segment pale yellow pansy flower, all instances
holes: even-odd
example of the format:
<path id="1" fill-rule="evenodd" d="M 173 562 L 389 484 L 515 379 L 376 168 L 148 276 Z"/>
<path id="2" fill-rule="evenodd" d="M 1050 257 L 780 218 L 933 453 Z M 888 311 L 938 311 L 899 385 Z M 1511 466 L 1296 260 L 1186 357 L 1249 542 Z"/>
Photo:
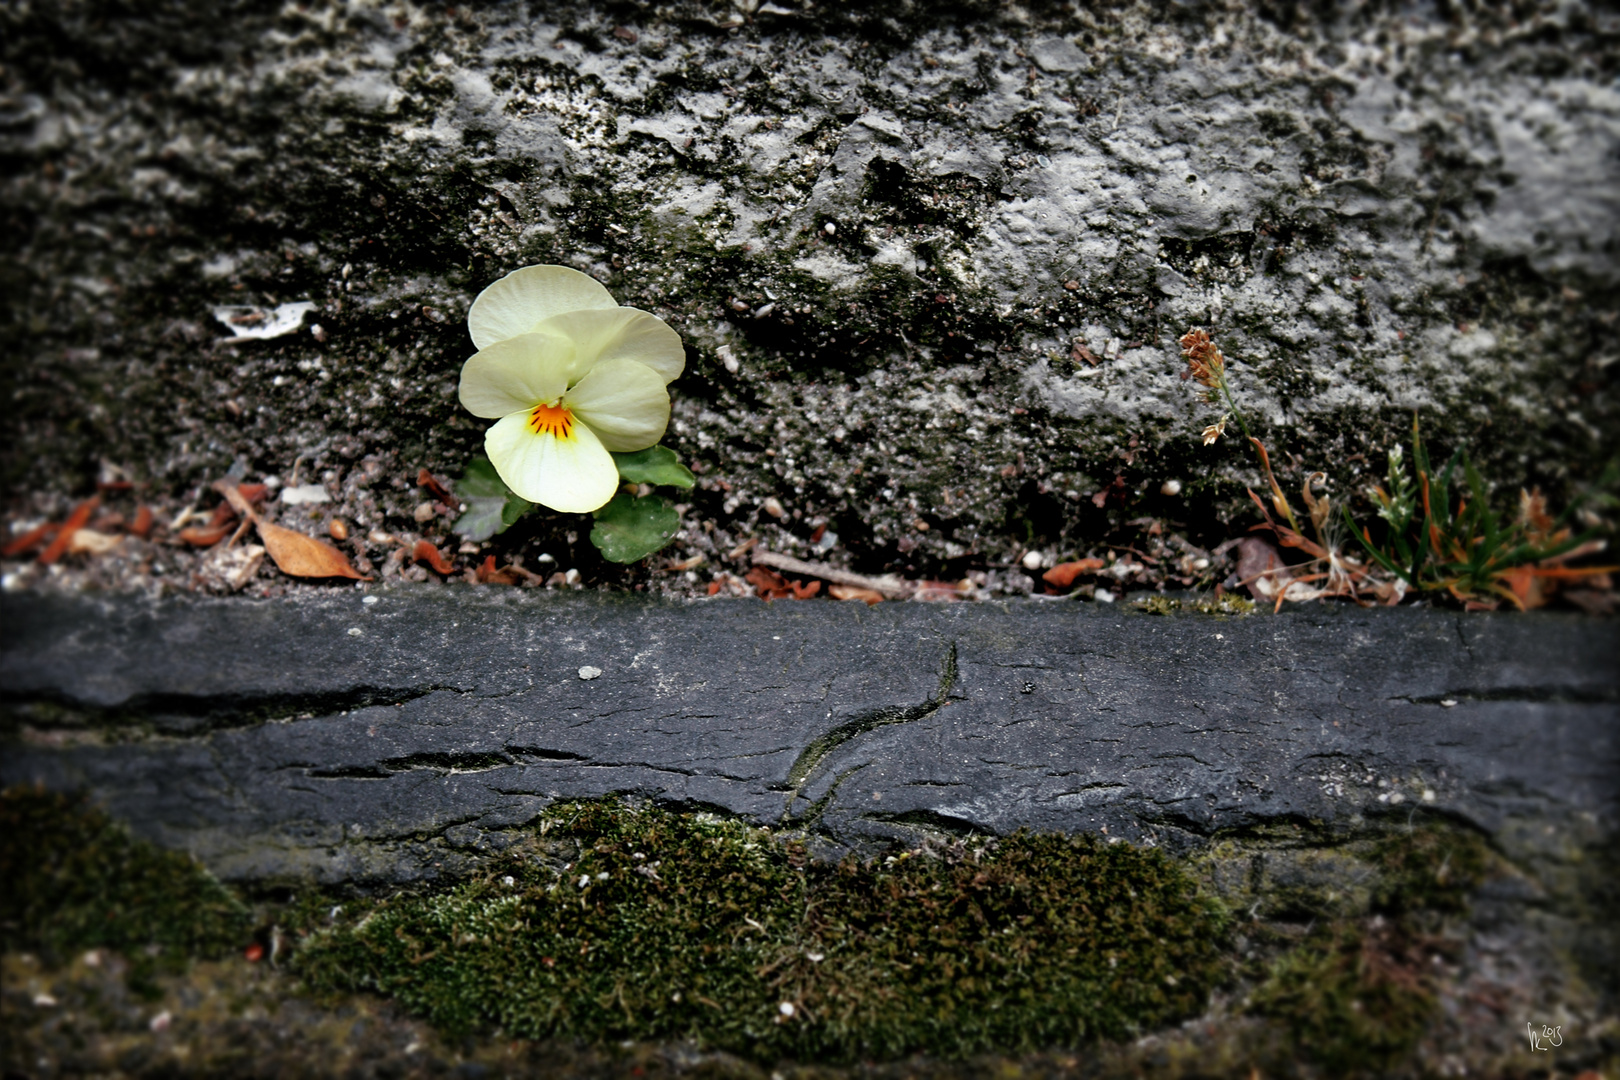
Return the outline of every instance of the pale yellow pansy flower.
<path id="1" fill-rule="evenodd" d="M 459 402 L 476 416 L 499 420 L 486 433 L 485 450 L 504 483 L 521 498 L 564 512 L 592 512 L 610 501 L 620 481 L 611 452 L 637 451 L 657 444 L 665 432 L 670 410 L 667 386 L 684 368 L 684 349 L 678 335 L 655 315 L 618 305 L 604 287 L 583 273 L 559 266 L 539 265 L 519 269 L 486 288 L 473 302 L 467 323 L 478 352 L 463 364 L 459 387 Z"/>

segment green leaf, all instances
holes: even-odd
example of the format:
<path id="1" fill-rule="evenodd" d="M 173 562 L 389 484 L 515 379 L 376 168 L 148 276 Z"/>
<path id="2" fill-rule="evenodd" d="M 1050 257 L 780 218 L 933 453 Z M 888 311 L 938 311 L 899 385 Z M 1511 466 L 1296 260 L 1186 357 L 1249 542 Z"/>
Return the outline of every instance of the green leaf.
<path id="1" fill-rule="evenodd" d="M 589 538 L 608 560 L 620 563 L 633 563 L 663 548 L 679 528 L 679 516 L 668 501 L 658 496 L 637 497 L 621 491 L 607 504 L 595 512 L 596 521 Z"/>
<path id="2" fill-rule="evenodd" d="M 696 482 L 692 472 L 680 463 L 676 454 L 663 446 L 657 445 L 640 451 L 612 454 L 622 479 L 630 483 L 645 483 L 671 486 L 683 489 L 691 489 Z"/>
<path id="3" fill-rule="evenodd" d="M 470 541 L 480 541 L 503 532 L 534 506 L 510 492 L 489 460 L 479 456 L 469 463 L 461 479 L 453 483 L 453 490 L 467 508 L 452 528 Z"/>

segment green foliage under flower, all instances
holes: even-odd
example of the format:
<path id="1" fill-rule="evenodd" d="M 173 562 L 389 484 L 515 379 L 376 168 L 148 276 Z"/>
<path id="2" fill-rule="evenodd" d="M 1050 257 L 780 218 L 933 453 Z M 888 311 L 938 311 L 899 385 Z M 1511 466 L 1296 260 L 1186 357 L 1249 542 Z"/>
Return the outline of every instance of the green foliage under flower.
<path id="1" fill-rule="evenodd" d="M 590 539 L 608 561 L 631 564 L 665 547 L 679 528 L 679 516 L 670 501 L 656 494 L 637 496 L 622 490 L 596 512 Z M 487 458 L 477 457 L 469 464 L 462 478 L 454 483 L 454 492 L 467 508 L 453 527 L 468 540 L 482 541 L 505 531 L 535 506 L 510 491 Z M 696 479 L 671 450 L 659 445 L 638 451 L 611 455 L 623 483 L 660 485 L 683 489 L 693 488 Z"/>

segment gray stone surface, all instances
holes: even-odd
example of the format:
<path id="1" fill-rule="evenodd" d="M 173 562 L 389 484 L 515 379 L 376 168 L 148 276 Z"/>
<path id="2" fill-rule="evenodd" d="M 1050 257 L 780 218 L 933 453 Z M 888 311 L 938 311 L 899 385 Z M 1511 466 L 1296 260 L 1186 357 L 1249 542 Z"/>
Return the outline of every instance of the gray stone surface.
<path id="1" fill-rule="evenodd" d="M 417 465 L 455 475 L 480 444 L 483 425 L 455 407 L 455 374 L 470 350 L 461 319 L 479 288 L 524 262 L 568 262 L 670 321 L 691 345 L 669 440 L 706 472 L 688 524 L 792 548 L 823 518 L 858 562 L 1008 559 L 1028 543 L 1070 548 L 1144 513 L 1206 522 L 1211 508 L 1248 513 L 1240 485 L 1257 479 L 1245 447 L 1201 448 L 1195 433 L 1214 417 L 1178 379 L 1177 335 L 1208 324 L 1235 359 L 1235 381 L 1285 471 L 1328 469 L 1343 493 L 1361 490 L 1416 408 L 1439 443 L 1472 442 L 1490 477 L 1507 485 L 1590 476 L 1619 448 L 1612 321 L 1619 306 L 1614 162 L 1620 138 L 1615 15 L 1585 4 L 1524 4 L 1500 13 L 1461 6 L 1079 5 L 718 3 L 489 5 L 217 4 L 178 0 L 131 9 L 99 3 L 8 5 L 0 15 L 6 94 L 0 126 L 6 235 L 0 434 L 8 488 L 81 489 L 103 458 L 177 496 L 238 462 L 251 472 L 322 477 L 363 525 L 410 530 Z M 215 305 L 314 303 L 296 334 L 225 345 Z M 1091 506 L 1118 473 L 1127 505 Z M 1182 478 L 1188 506 L 1156 495 L 1164 478 Z M 782 522 L 757 515 L 773 495 L 790 511 Z M 553 551 L 578 521 L 548 523 Z"/>
<path id="2" fill-rule="evenodd" d="M 1620 798 L 1620 624 L 1570 616 L 1495 617 L 1420 610 L 1303 609 L 1275 617 L 1155 616 L 1103 604 L 929 605 L 596 600 L 497 590 L 402 590 L 258 602 L 0 596 L 0 683 L 7 737 L 0 782 L 87 789 L 145 836 L 193 851 L 227 879 L 410 880 L 460 868 L 554 799 L 618 794 L 729 813 L 822 836 L 833 848 L 915 837 L 924 830 L 1107 830 L 1108 836 L 1185 848 L 1225 830 L 1312 820 L 1347 828 L 1369 816 L 1438 812 L 1478 826 L 1508 849 L 1572 851 L 1615 834 Z"/>

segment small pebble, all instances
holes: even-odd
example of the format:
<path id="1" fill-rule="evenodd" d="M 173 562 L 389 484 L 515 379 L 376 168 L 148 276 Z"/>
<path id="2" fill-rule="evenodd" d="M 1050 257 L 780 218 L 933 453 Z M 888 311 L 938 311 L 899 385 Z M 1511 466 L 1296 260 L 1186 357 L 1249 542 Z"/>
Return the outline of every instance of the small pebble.
<path id="1" fill-rule="evenodd" d="M 1436 799 L 1436 794 L 1433 789 L 1425 788 L 1420 795 L 1424 803 L 1433 803 Z"/>
<path id="2" fill-rule="evenodd" d="M 413 512 L 413 517 L 416 522 L 421 523 L 425 523 L 431 521 L 435 515 L 435 505 L 430 501 L 426 501 L 417 505 Z"/>
<path id="3" fill-rule="evenodd" d="M 364 631 L 358 627 L 352 627 L 347 632 L 350 637 L 359 637 L 363 636 Z"/>
<path id="4" fill-rule="evenodd" d="M 380 598 L 375 595 L 367 595 L 362 598 L 362 603 L 369 606 L 378 603 Z"/>
<path id="5" fill-rule="evenodd" d="M 150 1030 L 155 1033 L 167 1030 L 170 1026 L 172 1021 L 172 1017 L 169 1011 L 164 1010 L 153 1017 L 149 1023 Z"/>
<path id="6" fill-rule="evenodd" d="M 779 1004 L 779 1012 L 783 1017 L 790 1018 L 796 1014 L 796 1008 L 793 1003 L 784 1001 Z"/>
<path id="7" fill-rule="evenodd" d="M 774 518 L 782 518 L 785 513 L 785 509 L 778 499 L 773 496 L 765 499 L 762 505 L 764 510 Z"/>
<path id="8" fill-rule="evenodd" d="M 829 221 L 824 226 L 824 231 L 827 235 L 831 236 L 836 234 L 836 223 Z"/>
<path id="9" fill-rule="evenodd" d="M 54 997 L 48 993 L 40 992 L 35 995 L 32 1000 L 33 1005 L 40 1008 L 48 1008 L 55 1007 L 58 1003 Z"/>
<path id="10" fill-rule="evenodd" d="M 600 677 L 603 673 L 601 669 L 594 666 L 583 666 L 578 669 L 578 675 L 579 679 L 587 681 L 593 680 Z"/>
<path id="11" fill-rule="evenodd" d="M 1117 598 L 1114 593 L 1106 589 L 1100 588 L 1095 590 L 1094 598 L 1097 602 L 1106 603 L 1114 603 Z"/>
<path id="12" fill-rule="evenodd" d="M 1439 703 L 1442 708 L 1450 708 L 1454 707 L 1459 703 L 1453 699 L 1444 699 Z"/>
<path id="13" fill-rule="evenodd" d="M 570 568 L 564 574 L 564 583 L 571 586 L 579 584 L 582 579 L 582 574 L 577 568 Z"/>
<path id="14" fill-rule="evenodd" d="M 1164 482 L 1161 486 L 1161 494 L 1170 497 L 1178 496 L 1182 490 L 1182 485 L 1180 481 L 1175 479 L 1171 479 Z"/>
<path id="15" fill-rule="evenodd" d="M 1029 551 L 1022 558 L 1021 563 L 1025 569 L 1032 571 L 1041 569 L 1044 561 L 1042 554 L 1037 551 Z"/>

